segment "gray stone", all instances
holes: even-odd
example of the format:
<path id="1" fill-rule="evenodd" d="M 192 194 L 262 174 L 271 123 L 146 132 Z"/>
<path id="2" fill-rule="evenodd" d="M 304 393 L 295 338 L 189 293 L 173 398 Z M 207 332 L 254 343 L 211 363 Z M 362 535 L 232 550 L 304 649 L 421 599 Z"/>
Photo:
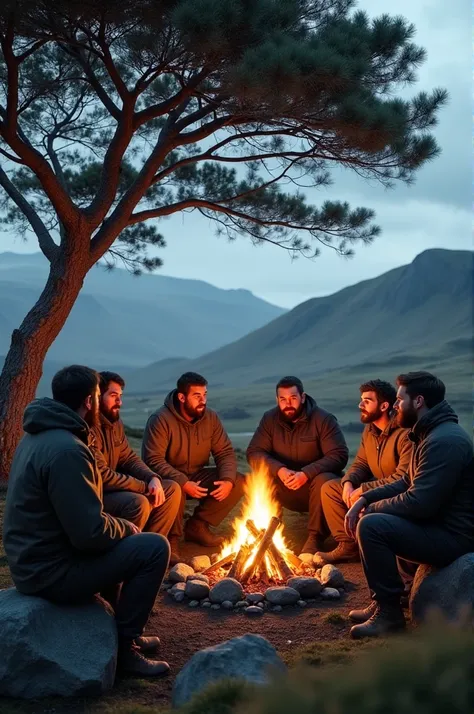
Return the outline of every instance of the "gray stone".
<path id="1" fill-rule="evenodd" d="M 186 581 L 191 580 L 199 580 L 209 584 L 210 580 L 208 576 L 202 573 L 194 573 L 187 576 Z"/>
<path id="2" fill-rule="evenodd" d="M 171 596 L 175 596 L 178 592 L 182 592 L 184 594 L 186 586 L 187 585 L 183 582 L 178 582 L 180 583 L 175 583 L 172 587 L 168 592 Z"/>
<path id="3" fill-rule="evenodd" d="M 438 610 L 448 619 L 455 619 L 467 612 L 474 612 L 474 553 L 469 553 L 462 556 L 445 568 L 437 569 L 429 566 L 419 565 L 412 586 L 409 607 L 412 620 L 416 625 L 429 618 L 431 612 Z"/>
<path id="4" fill-rule="evenodd" d="M 314 598 L 318 596 L 322 588 L 320 581 L 316 578 L 312 577 L 293 577 L 288 580 L 287 584 L 288 586 L 297 590 L 302 598 Z"/>
<path id="5" fill-rule="evenodd" d="M 338 589 L 334 588 L 326 587 L 321 590 L 320 597 L 325 600 L 337 600 L 341 598 L 341 595 Z"/>
<path id="6" fill-rule="evenodd" d="M 194 608 L 199 606 L 200 605 L 200 601 L 198 600 L 191 600 L 188 605 L 189 607 Z"/>
<path id="7" fill-rule="evenodd" d="M 307 607 L 307 602 L 304 600 L 299 600 L 298 599 L 297 604 L 300 608 L 303 608 Z"/>
<path id="8" fill-rule="evenodd" d="M 257 605 L 251 605 L 244 610 L 245 614 L 251 616 L 257 616 L 265 614 L 263 609 Z"/>
<path id="9" fill-rule="evenodd" d="M 190 564 L 195 572 L 200 572 L 210 567 L 211 563 L 211 559 L 206 555 L 202 555 L 198 556 L 194 556 L 190 561 Z"/>
<path id="10" fill-rule="evenodd" d="M 256 606 L 262 609 L 266 608 L 265 607 L 265 604 L 267 603 L 263 602 L 258 602 Z"/>
<path id="11" fill-rule="evenodd" d="M 197 580 L 187 580 L 185 587 L 185 595 L 191 599 L 196 600 L 201 600 L 208 597 L 210 589 L 208 584 L 203 581 Z"/>
<path id="12" fill-rule="evenodd" d="M 0 695 L 28 699 L 55 696 L 86 696 L 103 694 L 112 688 L 115 676 L 117 649 L 117 634 L 114 616 L 109 605 L 99 598 L 80 606 L 59 606 L 41 598 L 23 595 L 11 588 L 0 592 Z"/>
<path id="13" fill-rule="evenodd" d="M 236 610 L 237 608 L 239 609 L 247 606 L 248 604 L 246 600 L 239 600 L 235 605 Z"/>
<path id="14" fill-rule="evenodd" d="M 224 578 L 213 586 L 210 591 L 209 595 L 211 602 L 219 604 L 227 600 L 231 601 L 234 604 L 243 598 L 243 590 L 241 584 L 236 580 L 232 578 Z"/>
<path id="15" fill-rule="evenodd" d="M 247 601 L 252 604 L 256 604 L 264 600 L 265 598 L 264 594 L 262 593 L 249 593 L 247 596 Z"/>
<path id="16" fill-rule="evenodd" d="M 234 608 L 234 604 L 231 601 L 227 600 L 221 604 L 222 608 L 227 610 L 231 610 Z"/>
<path id="17" fill-rule="evenodd" d="M 211 605 L 211 609 L 216 610 L 217 610 L 221 609 L 221 605 L 216 603 L 212 604 Z"/>
<path id="18" fill-rule="evenodd" d="M 173 583 L 185 582 L 188 576 L 194 574 L 194 569 L 184 563 L 179 563 L 169 570 L 168 577 L 169 581 Z"/>
<path id="19" fill-rule="evenodd" d="M 317 599 L 313 598 L 310 598 L 306 600 L 306 601 L 308 605 L 313 605 L 317 603 Z"/>
<path id="20" fill-rule="evenodd" d="M 178 591 L 173 596 L 175 601 L 179 603 L 183 602 L 185 595 L 183 591 Z"/>
<path id="21" fill-rule="evenodd" d="M 272 612 L 281 612 L 283 609 L 284 608 L 280 605 L 276 605 L 272 607 Z"/>
<path id="22" fill-rule="evenodd" d="M 207 687 L 210 683 L 223 678 L 239 679 L 258 684 L 264 684 L 268 682 L 272 672 L 286 672 L 286 667 L 272 645 L 264 638 L 258 635 L 247 634 L 208 648 L 196 653 L 185 665 L 177 676 L 173 687 L 172 704 L 174 708 L 182 707 L 199 691 Z"/>
<path id="23" fill-rule="evenodd" d="M 207 608 L 211 608 L 212 606 L 211 602 L 209 601 L 202 601 L 201 604 L 202 607 Z"/>
<path id="24" fill-rule="evenodd" d="M 282 587 L 272 587 L 267 590 L 265 594 L 265 597 L 267 601 L 274 605 L 294 605 L 300 598 L 299 592 L 293 588 L 280 586 Z"/>
<path id="25" fill-rule="evenodd" d="M 345 581 L 343 573 L 336 567 L 331 564 L 326 564 L 321 570 L 320 579 L 323 587 L 337 588 L 345 586 Z"/>

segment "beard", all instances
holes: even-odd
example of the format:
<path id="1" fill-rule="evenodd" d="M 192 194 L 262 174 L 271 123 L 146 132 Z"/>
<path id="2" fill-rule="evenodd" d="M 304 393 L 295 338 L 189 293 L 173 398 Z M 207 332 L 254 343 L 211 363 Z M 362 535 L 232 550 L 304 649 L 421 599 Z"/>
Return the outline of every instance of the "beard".
<path id="1" fill-rule="evenodd" d="M 280 408 L 280 413 L 282 417 L 285 421 L 290 423 L 295 421 L 299 419 L 303 412 L 305 408 L 305 403 L 301 403 L 297 409 L 290 407 L 283 409 Z"/>
<path id="2" fill-rule="evenodd" d="M 360 421 L 364 424 L 368 424 L 378 420 L 382 417 L 383 413 L 379 406 L 375 411 L 371 413 L 360 410 Z"/>
<path id="3" fill-rule="evenodd" d="M 117 422 L 120 418 L 120 407 L 113 407 L 109 409 L 108 409 L 103 406 L 102 405 L 100 410 L 103 415 L 112 423 L 113 423 Z"/>
<path id="4" fill-rule="evenodd" d="M 87 412 L 88 413 L 84 416 L 84 420 L 90 428 L 94 428 L 99 426 L 100 420 L 99 403 L 93 403 L 92 409 Z"/>
<path id="5" fill-rule="evenodd" d="M 193 419 L 197 419 L 201 417 L 205 412 L 207 406 L 203 405 L 196 407 L 191 406 L 185 401 L 181 405 L 185 413 L 189 418 Z"/>
<path id="6" fill-rule="evenodd" d="M 405 428 L 413 428 L 417 421 L 417 413 L 414 407 L 411 406 L 406 409 L 402 411 L 401 410 L 397 412 L 397 423 L 400 427 Z"/>

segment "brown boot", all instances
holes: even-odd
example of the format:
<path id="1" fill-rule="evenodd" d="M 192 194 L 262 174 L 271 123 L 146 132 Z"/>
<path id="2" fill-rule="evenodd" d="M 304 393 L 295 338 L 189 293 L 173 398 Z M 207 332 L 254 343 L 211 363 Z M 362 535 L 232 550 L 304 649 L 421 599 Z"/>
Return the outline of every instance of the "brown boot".
<path id="1" fill-rule="evenodd" d="M 208 523 L 192 516 L 187 522 L 185 528 L 185 537 L 186 541 L 192 541 L 206 547 L 210 547 L 219 548 L 224 541 L 223 537 L 215 535 L 210 531 L 210 527 Z"/>
<path id="2" fill-rule="evenodd" d="M 170 555 L 169 566 L 172 567 L 178 563 L 183 561 L 183 559 L 179 552 L 179 538 L 176 536 L 172 536 L 168 538 L 170 546 Z"/>
<path id="3" fill-rule="evenodd" d="M 370 619 L 370 617 L 374 614 L 378 604 L 374 601 L 371 602 L 366 608 L 353 610 L 349 612 L 349 619 L 356 623 L 363 623 Z"/>
<path id="4" fill-rule="evenodd" d="M 324 539 L 320 537 L 316 532 L 310 531 L 306 540 L 303 546 L 302 546 L 300 555 L 303 554 L 315 554 L 322 546 L 324 542 Z"/>
<path id="5" fill-rule="evenodd" d="M 134 639 L 134 641 L 136 646 L 140 649 L 142 653 L 149 653 L 156 652 L 161 645 L 160 638 L 156 636 L 141 636 Z"/>
<path id="6" fill-rule="evenodd" d="M 375 610 L 371 617 L 365 623 L 354 625 L 351 629 L 350 634 L 353 639 L 374 638 L 387 635 L 388 633 L 400 631 L 405 629 L 406 623 L 400 603 L 395 604 L 387 603 L 383 604 L 377 603 Z"/>
<path id="7" fill-rule="evenodd" d="M 156 661 L 146 658 L 142 653 L 139 647 L 134 643 L 124 646 L 119 649 L 117 667 L 119 674 L 123 676 L 153 677 L 162 676 L 168 673 L 170 669 L 168 663 L 161 661 Z"/>
<path id="8" fill-rule="evenodd" d="M 358 547 L 356 543 L 346 542 L 340 542 L 334 550 L 327 552 L 322 552 L 320 551 L 315 553 L 313 561 L 317 567 L 322 567 L 327 564 L 330 564 L 346 562 L 354 562 L 360 559 Z"/>

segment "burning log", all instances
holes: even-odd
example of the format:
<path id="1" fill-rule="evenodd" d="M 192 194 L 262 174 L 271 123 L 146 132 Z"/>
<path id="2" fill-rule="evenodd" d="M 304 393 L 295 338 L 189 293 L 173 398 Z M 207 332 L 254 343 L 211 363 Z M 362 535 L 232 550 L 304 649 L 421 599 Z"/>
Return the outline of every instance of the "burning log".
<path id="1" fill-rule="evenodd" d="M 250 554 L 253 547 L 243 543 L 236 556 L 228 573 L 227 577 L 236 578 L 234 579 L 240 580 L 246 562 Z"/>
<path id="2" fill-rule="evenodd" d="M 248 581 L 255 570 L 260 567 L 260 565 L 268 548 L 272 542 L 273 536 L 281 522 L 277 517 L 272 517 L 263 537 L 253 561 L 253 562 L 242 575 L 241 580 L 243 584 Z"/>
<path id="3" fill-rule="evenodd" d="M 222 567 L 224 567 L 232 562 L 237 555 L 233 552 L 217 561 L 213 564 L 201 572 L 207 575 L 217 570 Z"/>
<path id="4" fill-rule="evenodd" d="M 273 565 L 281 579 L 285 581 L 294 576 L 293 572 L 286 562 L 285 558 L 281 553 L 275 544 L 274 544 L 272 539 L 268 546 L 268 555 L 269 555 Z M 260 533 L 251 519 L 246 521 L 246 526 L 250 533 L 255 537 Z"/>
<path id="5" fill-rule="evenodd" d="M 286 551 L 285 556 L 290 563 L 292 567 L 295 571 L 298 571 L 302 569 L 304 564 L 303 561 L 292 552 L 290 551 Z"/>

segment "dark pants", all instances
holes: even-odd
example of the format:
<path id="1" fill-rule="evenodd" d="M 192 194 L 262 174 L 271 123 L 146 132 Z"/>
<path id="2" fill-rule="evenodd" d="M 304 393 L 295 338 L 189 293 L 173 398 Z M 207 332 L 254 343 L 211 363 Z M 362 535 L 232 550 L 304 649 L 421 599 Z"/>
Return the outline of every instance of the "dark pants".
<path id="1" fill-rule="evenodd" d="M 209 495 L 204 498 L 199 500 L 192 517 L 203 521 L 212 526 L 218 526 L 222 521 L 238 503 L 243 495 L 244 476 L 238 473 L 235 483 L 228 497 L 224 500 L 219 502 L 213 497 Z M 202 470 L 189 479 L 195 482 L 200 481 L 201 487 L 209 489 L 208 494 L 216 488 L 215 483 L 220 479 L 216 468 L 209 467 Z M 186 499 L 186 494 L 181 488 L 181 501 L 177 516 L 170 533 L 170 538 L 180 538 L 183 533 L 183 527 Z"/>
<path id="2" fill-rule="evenodd" d="M 292 511 L 309 513 L 308 530 L 320 536 L 325 537 L 328 535 L 328 528 L 324 516 L 322 507 L 321 496 L 322 487 L 326 482 L 337 478 L 337 475 L 332 473 L 320 473 L 297 490 L 292 490 L 286 487 L 279 477 L 275 478 L 275 495 L 281 505 L 282 506 Z"/>
<path id="3" fill-rule="evenodd" d="M 124 538 L 107 552 L 95 555 L 83 555 L 72 561 L 69 571 L 59 582 L 36 594 L 58 604 L 72 604 L 86 601 L 96 594 L 112 589 L 120 583 L 122 584 L 115 607 L 115 616 L 120 640 L 134 639 L 142 634 L 168 565 L 170 551 L 168 542 L 163 536 L 153 533 L 143 533 Z"/>
<path id="4" fill-rule="evenodd" d="M 357 537 L 366 579 L 374 599 L 378 602 L 394 602 L 399 600 L 404 591 L 404 586 L 397 562 L 397 557 L 416 564 L 425 564 L 437 567 L 445 567 L 472 548 L 472 543 L 462 542 L 445 529 L 439 526 L 415 522 L 396 516 L 378 513 L 365 515 L 360 519 L 357 530 Z"/>
<path id="5" fill-rule="evenodd" d="M 135 524 L 141 531 L 156 533 L 167 536 L 176 518 L 180 507 L 181 495 L 181 490 L 178 484 L 170 480 L 164 480 L 162 484 L 166 499 L 162 505 L 157 507 L 151 505 L 150 497 L 130 491 L 116 491 L 104 492 L 103 497 L 104 511 L 116 517 L 123 518 Z"/>

